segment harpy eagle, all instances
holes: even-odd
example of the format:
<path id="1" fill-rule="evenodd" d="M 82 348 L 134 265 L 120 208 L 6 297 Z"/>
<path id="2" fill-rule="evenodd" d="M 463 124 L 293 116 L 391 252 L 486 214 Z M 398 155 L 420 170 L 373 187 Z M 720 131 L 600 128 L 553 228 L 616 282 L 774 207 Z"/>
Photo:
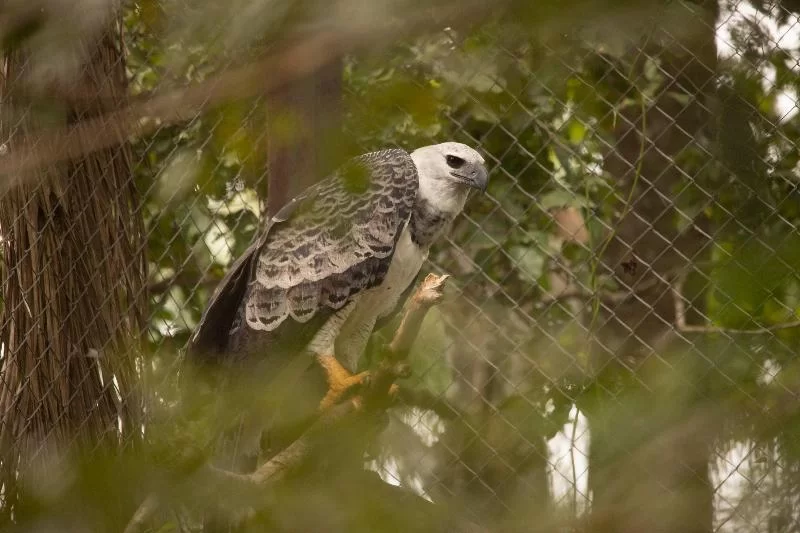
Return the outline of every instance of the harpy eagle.
<path id="1" fill-rule="evenodd" d="M 292 200 L 270 219 L 250 248 L 236 261 L 212 297 L 189 344 L 188 358 L 197 362 L 254 363 L 273 373 L 289 360 L 306 357 L 311 367 L 315 358 L 325 372 L 328 393 L 323 401 L 330 404 L 361 377 L 353 375 L 375 325 L 395 312 L 409 293 L 433 242 L 440 237 L 462 210 L 471 189 L 486 191 L 488 176 L 483 157 L 472 148 L 454 141 L 420 148 L 410 153 L 396 148 L 360 155 Z"/>

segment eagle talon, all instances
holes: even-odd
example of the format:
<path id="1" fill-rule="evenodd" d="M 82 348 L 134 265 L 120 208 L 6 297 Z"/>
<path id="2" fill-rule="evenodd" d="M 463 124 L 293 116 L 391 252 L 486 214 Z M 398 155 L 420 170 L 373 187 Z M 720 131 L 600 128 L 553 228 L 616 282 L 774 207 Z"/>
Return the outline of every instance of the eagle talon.
<path id="1" fill-rule="evenodd" d="M 319 404 L 319 410 L 324 411 L 335 405 L 345 398 L 351 396 L 358 390 L 369 384 L 370 380 L 370 373 L 367 371 L 355 375 L 343 367 L 333 355 L 321 355 L 316 358 L 322 367 L 325 373 L 328 386 L 328 390 L 325 396 Z M 353 398 L 354 406 L 360 407 L 360 399 Z"/>

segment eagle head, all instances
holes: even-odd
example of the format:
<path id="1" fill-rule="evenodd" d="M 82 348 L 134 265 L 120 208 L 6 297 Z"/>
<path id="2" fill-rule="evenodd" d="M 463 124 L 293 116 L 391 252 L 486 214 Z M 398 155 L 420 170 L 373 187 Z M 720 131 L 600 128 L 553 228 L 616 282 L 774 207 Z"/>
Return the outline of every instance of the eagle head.
<path id="1" fill-rule="evenodd" d="M 453 142 L 446 142 L 440 144 L 425 146 L 413 151 L 410 155 L 417 169 L 419 180 L 419 193 L 421 197 L 442 212 L 458 213 L 463 208 L 470 190 L 475 189 L 485 192 L 488 181 L 488 174 L 483 157 L 475 150 L 464 144 Z"/>

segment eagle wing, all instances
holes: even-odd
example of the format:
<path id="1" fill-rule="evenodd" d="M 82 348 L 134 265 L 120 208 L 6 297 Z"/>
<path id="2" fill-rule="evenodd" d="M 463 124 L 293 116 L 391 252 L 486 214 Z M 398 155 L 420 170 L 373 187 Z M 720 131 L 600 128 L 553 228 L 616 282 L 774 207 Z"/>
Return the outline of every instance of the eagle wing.
<path id="1" fill-rule="evenodd" d="M 233 266 L 214 294 L 190 343 L 190 353 L 199 350 L 224 351 L 227 338 L 244 325 L 251 330 L 269 332 L 271 339 L 285 331 L 306 331 L 309 336 L 315 328 L 296 328 L 301 325 L 318 324 L 320 319 L 346 306 L 357 294 L 382 283 L 391 262 L 396 242 L 411 214 L 418 189 L 417 170 L 409 155 L 403 150 L 393 149 L 366 154 L 353 159 L 332 175 L 294 199 L 271 219 L 259 238 Z"/>

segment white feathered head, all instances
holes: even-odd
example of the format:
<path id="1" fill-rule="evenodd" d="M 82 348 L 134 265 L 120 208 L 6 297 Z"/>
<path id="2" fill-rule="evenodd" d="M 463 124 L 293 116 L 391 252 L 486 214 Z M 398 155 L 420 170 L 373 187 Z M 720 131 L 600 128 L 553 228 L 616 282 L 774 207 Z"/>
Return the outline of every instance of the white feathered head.
<path id="1" fill-rule="evenodd" d="M 410 155 L 417 169 L 419 177 L 419 195 L 441 211 L 455 213 L 462 209 L 471 188 L 485 191 L 488 183 L 488 172 L 485 166 L 485 160 L 477 151 L 464 144 L 453 142 L 446 142 L 439 144 L 426 146 L 413 151 Z"/>

